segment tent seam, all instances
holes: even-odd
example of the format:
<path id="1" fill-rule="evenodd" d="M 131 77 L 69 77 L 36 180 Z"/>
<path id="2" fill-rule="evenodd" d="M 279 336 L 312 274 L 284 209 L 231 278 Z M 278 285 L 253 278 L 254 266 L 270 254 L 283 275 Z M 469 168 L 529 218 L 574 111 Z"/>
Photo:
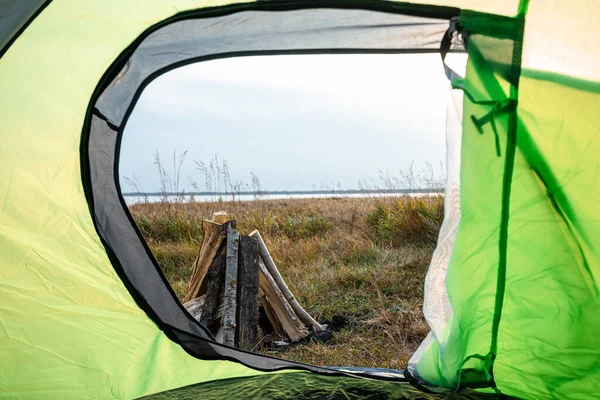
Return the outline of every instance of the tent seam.
<path id="1" fill-rule="evenodd" d="M 499 259 L 494 314 L 492 324 L 492 336 L 490 346 L 490 360 L 489 371 L 491 382 L 495 386 L 493 370 L 498 348 L 498 333 L 502 315 L 506 286 L 506 277 L 508 250 L 508 232 L 510 216 L 510 203 L 517 142 L 517 109 L 509 115 L 509 122 L 504 173 L 502 191 L 502 202 L 499 247 Z M 521 0 L 519 6 L 519 12 L 517 16 L 519 30 L 516 38 L 512 56 L 511 75 L 514 80 L 510 87 L 510 97 L 518 102 L 518 88 L 521 71 L 521 66 L 526 12 L 529 0 Z"/>

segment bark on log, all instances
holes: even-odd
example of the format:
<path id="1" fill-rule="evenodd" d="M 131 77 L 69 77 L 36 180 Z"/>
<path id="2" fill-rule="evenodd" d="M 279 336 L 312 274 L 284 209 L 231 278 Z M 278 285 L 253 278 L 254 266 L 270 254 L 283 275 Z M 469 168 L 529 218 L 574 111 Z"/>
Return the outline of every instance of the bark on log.
<path id="1" fill-rule="evenodd" d="M 259 261 L 259 285 L 265 295 L 265 299 L 272 308 L 277 318 L 281 324 L 286 336 L 294 342 L 300 340 L 308 335 L 308 331 L 296 315 L 266 267 L 263 263 Z"/>
<path id="2" fill-rule="evenodd" d="M 185 303 L 201 295 L 200 291 L 206 275 L 216 256 L 221 244 L 227 235 L 227 227 L 231 222 L 222 225 L 208 220 L 202 220 L 202 241 L 198 255 L 194 263 L 192 274 L 182 301 Z"/>
<path id="3" fill-rule="evenodd" d="M 320 332 L 326 330 L 326 326 L 320 324 L 305 311 L 292 294 L 279 272 L 269 252 L 263 239 L 258 231 L 256 229 L 248 235 L 257 239 L 261 258 L 279 288 L 289 303 L 289 304 L 301 321 L 308 326 L 310 326 L 313 332 Z"/>
<path id="4" fill-rule="evenodd" d="M 240 236 L 239 247 L 238 274 L 238 298 L 237 321 L 237 347 L 251 351 L 255 346 L 258 341 L 259 299 L 259 261 L 258 244 L 256 239 L 245 236 Z"/>
<path id="5" fill-rule="evenodd" d="M 226 259 L 225 285 L 224 290 L 224 310 L 221 322 L 223 329 L 223 344 L 230 346 L 235 346 L 236 319 L 237 301 L 238 260 L 239 244 L 239 233 L 235 227 L 229 226 L 227 232 Z"/>
<path id="6" fill-rule="evenodd" d="M 206 296 L 207 295 L 203 295 L 203 296 L 198 297 L 187 302 L 183 304 L 186 309 L 196 320 L 200 321 L 203 309 Z"/>
<path id="7" fill-rule="evenodd" d="M 220 326 L 219 322 L 220 318 L 218 311 L 219 307 L 222 302 L 223 293 L 223 289 L 225 282 L 225 268 L 226 260 L 225 245 L 223 244 L 207 274 L 205 279 L 206 285 L 206 292 L 202 296 L 204 300 L 202 307 L 199 311 L 200 317 L 198 321 L 202 324 L 214 335 L 216 335 Z"/>

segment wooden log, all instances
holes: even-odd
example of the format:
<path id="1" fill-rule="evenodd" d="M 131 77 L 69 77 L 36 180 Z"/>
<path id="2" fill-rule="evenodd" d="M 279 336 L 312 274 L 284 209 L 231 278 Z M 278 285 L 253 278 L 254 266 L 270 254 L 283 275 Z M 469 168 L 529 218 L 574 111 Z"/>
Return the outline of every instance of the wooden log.
<path id="1" fill-rule="evenodd" d="M 226 260 L 224 298 L 224 309 L 221 324 L 223 328 L 223 344 L 230 346 L 235 346 L 236 319 L 237 301 L 238 258 L 239 248 L 239 233 L 235 227 L 229 226 L 227 230 Z"/>
<path id="2" fill-rule="evenodd" d="M 251 351 L 255 346 L 258 341 L 259 325 L 258 327 L 259 313 L 259 259 L 258 244 L 256 239 L 245 236 L 240 236 L 239 247 L 238 274 L 238 296 L 236 342 L 239 348 Z"/>
<path id="3" fill-rule="evenodd" d="M 265 265 L 259 260 L 259 285 L 265 295 L 265 301 L 269 304 L 281 325 L 286 336 L 293 342 L 300 340 L 308 335 L 308 331 L 296 315 L 284 296 Z"/>
<path id="4" fill-rule="evenodd" d="M 229 221 L 229 217 L 227 213 L 223 211 L 217 211 L 212 214 L 212 221 L 221 224 L 223 224 Z"/>
<path id="5" fill-rule="evenodd" d="M 260 256 L 265 265 L 293 310 L 303 323 L 310 327 L 315 332 L 320 332 L 326 330 L 327 326 L 320 324 L 306 312 L 298 302 L 289 289 L 279 272 L 269 252 L 263 239 L 258 231 L 255 230 L 248 236 L 257 238 Z"/>
<path id="6" fill-rule="evenodd" d="M 265 294 L 259 286 L 259 300 L 265 312 L 267 321 L 263 324 L 261 324 L 261 328 L 263 328 L 263 334 L 267 334 L 271 332 L 275 332 L 278 336 L 284 336 L 285 334 L 282 326 L 273 309 L 269 303 L 267 299 Z"/>
<path id="7" fill-rule="evenodd" d="M 206 295 L 205 295 L 198 297 L 187 302 L 183 304 L 186 309 L 196 320 L 200 321 L 201 316 L 202 314 L 205 301 Z"/>
<path id="8" fill-rule="evenodd" d="M 197 320 L 204 325 L 214 335 L 216 335 L 220 326 L 220 316 L 218 310 L 223 301 L 223 288 L 225 284 L 226 252 L 224 243 L 223 242 L 216 257 L 206 276 L 205 283 L 205 293 L 200 297 L 204 299 L 202 306 L 197 312 L 201 317 Z"/>
<path id="9" fill-rule="evenodd" d="M 186 288 L 186 291 L 182 301 L 185 303 L 199 296 L 202 285 L 205 277 L 216 256 L 221 244 L 227 235 L 227 225 L 220 224 L 207 220 L 202 220 L 202 241 L 198 255 L 194 263 L 191 277 Z"/>

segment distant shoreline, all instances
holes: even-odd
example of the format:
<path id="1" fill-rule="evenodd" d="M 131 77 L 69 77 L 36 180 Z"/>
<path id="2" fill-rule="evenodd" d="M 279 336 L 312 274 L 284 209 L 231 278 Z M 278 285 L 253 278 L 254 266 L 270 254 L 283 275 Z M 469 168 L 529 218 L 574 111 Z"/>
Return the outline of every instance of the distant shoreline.
<path id="1" fill-rule="evenodd" d="M 392 189 L 370 190 L 321 190 L 305 191 L 301 190 L 279 191 L 251 191 L 229 192 L 165 192 L 132 192 L 122 193 L 123 197 L 155 197 L 194 196 L 200 196 L 204 197 L 209 196 L 213 197 L 234 196 L 284 196 L 288 195 L 292 196 L 305 195 L 342 195 L 346 194 L 351 195 L 386 194 L 432 194 L 445 192 L 443 188 L 436 188 L 434 189 Z"/>

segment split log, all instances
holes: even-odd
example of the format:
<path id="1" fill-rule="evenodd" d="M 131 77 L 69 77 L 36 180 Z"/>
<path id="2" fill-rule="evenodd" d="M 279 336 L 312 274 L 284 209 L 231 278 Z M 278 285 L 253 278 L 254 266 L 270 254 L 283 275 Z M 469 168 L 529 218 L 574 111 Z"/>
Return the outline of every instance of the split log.
<path id="1" fill-rule="evenodd" d="M 207 220 L 202 220 L 202 241 L 198 255 L 194 263 L 192 274 L 187 286 L 183 301 L 185 303 L 199 296 L 204 279 L 215 258 L 220 247 L 227 234 L 227 225 L 220 224 Z"/>
<path id="2" fill-rule="evenodd" d="M 240 236 L 239 247 L 238 274 L 238 298 L 237 321 L 237 347 L 251 351 L 255 346 L 258 341 L 259 299 L 259 261 L 258 244 L 256 239 L 245 236 Z"/>
<path id="3" fill-rule="evenodd" d="M 267 299 L 265 294 L 259 286 L 259 300 L 267 317 L 268 322 L 263 327 L 265 334 L 274 331 L 278 336 L 285 336 L 285 333 L 283 329 L 282 325 L 277 316 L 273 308 Z M 269 324 L 273 330 L 269 330 Z"/>
<path id="4" fill-rule="evenodd" d="M 256 238 L 258 243 L 260 256 L 262 260 L 291 307 L 303 323 L 312 328 L 313 332 L 320 332 L 326 330 L 327 326 L 321 325 L 305 311 L 292 294 L 279 272 L 269 252 L 263 239 L 258 231 L 255 230 L 248 236 Z"/>
<path id="5" fill-rule="evenodd" d="M 239 242 L 239 233 L 236 228 L 229 225 L 227 231 L 226 260 L 224 295 L 224 309 L 221 324 L 223 328 L 223 344 L 230 346 L 235 346 L 236 319 L 237 301 L 238 260 Z"/>
<path id="6" fill-rule="evenodd" d="M 260 260 L 259 262 L 259 285 L 265 295 L 265 300 L 272 308 L 274 313 L 281 324 L 286 336 L 293 342 L 298 341 L 308 335 L 308 330 L 299 319 L 296 315 L 266 267 Z"/>
<path id="7" fill-rule="evenodd" d="M 187 302 L 183 304 L 186 309 L 196 320 L 200 321 L 201 316 L 203 312 L 204 302 L 205 304 L 206 295 L 205 295 L 198 297 Z"/>
<path id="8" fill-rule="evenodd" d="M 223 211 L 217 211 L 219 212 L 214 212 L 212 215 L 212 221 L 221 224 L 223 224 L 229 221 L 229 217 L 227 213 Z"/>

